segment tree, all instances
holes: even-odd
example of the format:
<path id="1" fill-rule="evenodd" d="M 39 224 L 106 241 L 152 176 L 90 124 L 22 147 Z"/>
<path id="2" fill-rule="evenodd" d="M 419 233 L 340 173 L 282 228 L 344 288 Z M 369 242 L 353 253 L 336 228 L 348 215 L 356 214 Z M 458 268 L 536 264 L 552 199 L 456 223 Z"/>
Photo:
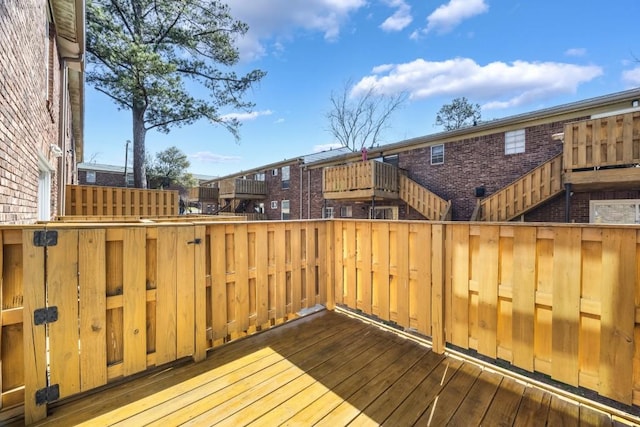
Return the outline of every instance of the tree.
<path id="1" fill-rule="evenodd" d="M 172 146 L 163 151 L 158 152 L 153 160 L 147 161 L 147 173 L 149 180 L 153 183 L 150 187 L 164 187 L 175 184 L 185 188 L 191 188 L 197 185 L 195 178 L 186 170 L 191 166 L 186 154 L 176 147 Z"/>
<path id="2" fill-rule="evenodd" d="M 377 143 L 383 130 L 388 129 L 388 122 L 393 112 L 402 106 L 408 97 L 406 92 L 390 95 L 380 94 L 375 87 L 371 87 L 360 96 L 352 96 L 354 88 L 352 82 L 347 82 L 342 91 L 338 93 L 332 92 L 330 99 L 332 109 L 326 114 L 329 121 L 329 130 L 339 143 L 353 151 L 358 151 L 367 146 L 371 147 Z"/>
<path id="3" fill-rule="evenodd" d="M 458 129 L 467 126 L 475 125 L 481 118 L 480 104 L 470 104 L 466 97 L 454 98 L 451 103 L 443 105 L 437 114 L 435 124 L 438 126 L 443 126 L 446 131 Z"/>
<path id="4" fill-rule="evenodd" d="M 241 100 L 244 93 L 265 75 L 264 71 L 254 70 L 243 76 L 238 76 L 228 68 L 238 63 L 239 55 L 234 45 L 236 37 L 244 35 L 248 29 L 247 25 L 232 18 L 228 6 L 216 0 L 88 0 L 87 5 L 87 35 L 86 46 L 88 57 L 87 81 L 114 101 L 120 109 L 128 109 L 132 112 L 134 186 L 140 188 L 146 187 L 145 166 L 145 139 L 147 131 L 154 129 L 166 133 L 174 126 L 187 125 L 204 118 L 227 129 L 238 140 L 240 122 L 236 119 L 228 119 L 221 115 L 220 108 L 250 110 L 254 104 Z M 201 99 L 190 94 L 208 92 L 208 97 Z"/>

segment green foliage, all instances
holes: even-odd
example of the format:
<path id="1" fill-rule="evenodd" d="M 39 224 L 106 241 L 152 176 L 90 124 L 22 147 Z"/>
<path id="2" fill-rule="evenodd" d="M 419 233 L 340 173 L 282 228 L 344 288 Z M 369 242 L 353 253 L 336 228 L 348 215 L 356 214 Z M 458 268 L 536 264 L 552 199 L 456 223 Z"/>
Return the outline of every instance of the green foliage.
<path id="1" fill-rule="evenodd" d="M 172 146 L 163 151 L 157 152 L 154 160 L 147 160 L 147 176 L 152 184 L 151 187 L 156 188 L 162 186 L 174 184 L 186 188 L 191 188 L 197 185 L 196 179 L 186 170 L 191 166 L 186 154 L 176 147 Z"/>
<path id="2" fill-rule="evenodd" d="M 245 92 L 266 74 L 260 70 L 254 70 L 240 77 L 229 68 L 238 63 L 239 55 L 234 43 L 237 37 L 244 35 L 248 29 L 246 24 L 233 19 L 226 4 L 214 0 L 87 0 L 87 35 L 86 46 L 88 55 L 87 80 L 99 91 L 112 98 L 119 108 L 132 110 L 134 149 L 134 173 L 137 187 L 144 173 L 144 147 L 146 131 L 153 129 L 166 133 L 174 126 L 187 125 L 201 119 L 207 119 L 212 123 L 223 126 L 238 139 L 240 122 L 236 119 L 227 119 L 219 112 L 222 108 L 230 110 L 250 110 L 254 105 L 242 99 Z"/>
<path id="3" fill-rule="evenodd" d="M 480 106 L 479 104 L 470 104 L 466 97 L 454 98 L 451 103 L 443 105 L 437 114 L 435 124 L 438 126 L 443 126 L 446 131 L 457 129 L 467 126 L 473 125 L 479 122 L 481 117 Z"/>

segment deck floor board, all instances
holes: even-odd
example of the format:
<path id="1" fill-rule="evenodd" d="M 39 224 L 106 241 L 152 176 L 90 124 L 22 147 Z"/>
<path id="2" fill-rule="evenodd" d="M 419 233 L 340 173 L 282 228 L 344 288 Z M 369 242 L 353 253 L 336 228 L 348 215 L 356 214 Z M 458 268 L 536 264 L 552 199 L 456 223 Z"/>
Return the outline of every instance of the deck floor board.
<path id="1" fill-rule="evenodd" d="M 428 348 L 402 336 L 336 312 L 322 311 L 259 334 L 215 349 L 200 363 L 184 363 L 106 388 L 98 392 L 50 405 L 48 418 L 38 425 L 63 426 L 75 425 L 170 426 L 174 425 L 265 426 L 286 425 L 367 426 L 384 425 L 397 426 L 420 425 L 445 426 L 503 425 L 518 426 L 571 426 L 614 425 L 611 416 L 483 368 L 467 361 L 435 354 Z"/>

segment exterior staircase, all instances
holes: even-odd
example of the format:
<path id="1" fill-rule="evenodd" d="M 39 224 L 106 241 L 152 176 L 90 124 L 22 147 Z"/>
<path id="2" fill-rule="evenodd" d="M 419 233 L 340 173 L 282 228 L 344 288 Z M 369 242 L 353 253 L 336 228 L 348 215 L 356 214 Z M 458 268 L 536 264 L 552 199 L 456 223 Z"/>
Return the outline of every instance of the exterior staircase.
<path id="1" fill-rule="evenodd" d="M 443 199 L 403 174 L 399 174 L 399 195 L 402 200 L 429 220 L 451 220 L 451 201 L 447 201 Z"/>
<path id="2" fill-rule="evenodd" d="M 562 155 L 558 155 L 524 175 L 515 181 L 489 196 L 481 200 L 471 219 L 473 221 L 489 221 L 496 222 L 512 220 L 554 197 L 564 191 L 562 180 L 563 167 L 562 162 Z"/>

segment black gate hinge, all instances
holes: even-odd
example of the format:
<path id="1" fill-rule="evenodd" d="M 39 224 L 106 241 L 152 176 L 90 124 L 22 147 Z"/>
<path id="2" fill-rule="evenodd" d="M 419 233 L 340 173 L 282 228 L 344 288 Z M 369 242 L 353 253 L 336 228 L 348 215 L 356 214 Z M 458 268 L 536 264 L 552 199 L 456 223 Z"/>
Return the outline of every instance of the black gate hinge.
<path id="1" fill-rule="evenodd" d="M 55 230 L 38 230 L 34 232 L 33 245 L 39 247 L 56 246 L 58 239 L 58 232 Z"/>
<path id="2" fill-rule="evenodd" d="M 45 404 L 50 403 L 60 398 L 59 384 L 56 384 L 37 390 L 35 394 L 36 405 L 41 405 Z"/>
<path id="3" fill-rule="evenodd" d="M 57 306 L 52 306 L 50 307 L 42 308 L 34 310 L 34 325 L 41 325 L 45 324 L 52 323 L 58 320 L 58 310 Z"/>

